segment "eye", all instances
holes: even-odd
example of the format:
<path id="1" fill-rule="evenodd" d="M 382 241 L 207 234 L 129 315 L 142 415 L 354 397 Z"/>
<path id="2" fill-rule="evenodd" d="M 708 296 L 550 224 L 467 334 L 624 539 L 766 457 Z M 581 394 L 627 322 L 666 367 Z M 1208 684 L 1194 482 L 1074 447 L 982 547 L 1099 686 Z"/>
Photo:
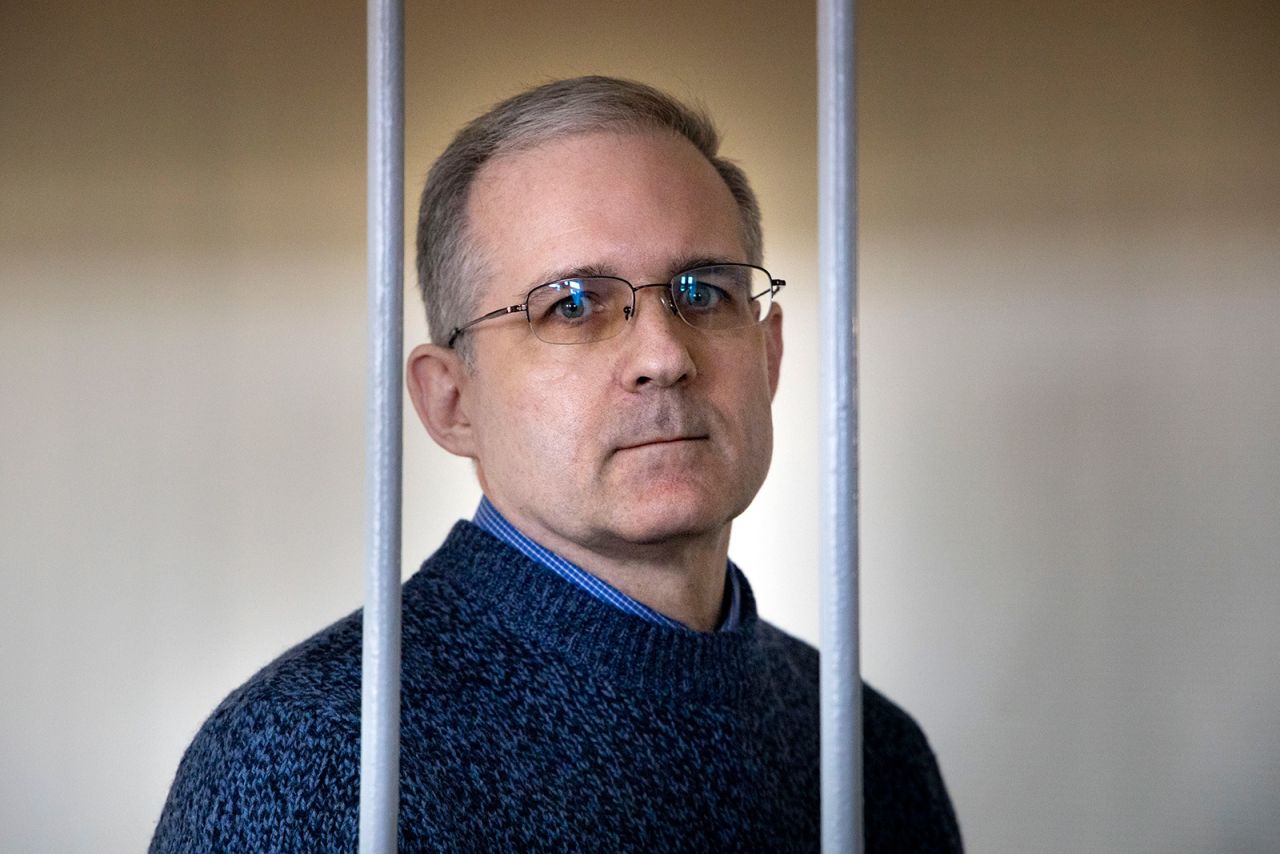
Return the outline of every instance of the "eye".
<path id="1" fill-rule="evenodd" d="M 557 318 L 569 320 L 580 320 L 591 312 L 590 300 L 584 297 L 581 292 L 574 292 L 572 295 L 562 298 L 552 306 L 551 311 Z"/>
<path id="2" fill-rule="evenodd" d="M 545 342 L 560 344 L 586 343 L 610 337 L 618 332 L 625 323 L 632 290 L 623 280 L 607 277 L 585 277 L 557 281 L 535 288 L 528 296 L 527 312 L 534 335 Z"/>
<path id="3" fill-rule="evenodd" d="M 715 310 L 731 299 L 730 294 L 720 287 L 709 282 L 692 275 L 680 275 L 677 282 L 677 297 L 681 308 L 699 312 Z"/>
<path id="4" fill-rule="evenodd" d="M 588 280 L 567 280 L 567 281 L 546 286 L 530 303 L 541 306 L 535 314 L 538 323 L 553 323 L 576 324 L 590 321 L 605 308 L 604 297 Z"/>

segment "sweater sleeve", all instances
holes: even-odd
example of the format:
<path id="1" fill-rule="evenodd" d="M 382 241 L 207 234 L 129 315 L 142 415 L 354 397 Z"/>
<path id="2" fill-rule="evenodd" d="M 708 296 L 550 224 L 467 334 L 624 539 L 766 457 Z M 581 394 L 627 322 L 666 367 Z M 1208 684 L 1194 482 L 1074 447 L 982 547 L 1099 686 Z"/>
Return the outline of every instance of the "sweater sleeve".
<path id="1" fill-rule="evenodd" d="M 358 825 L 358 726 L 318 710 L 275 699 L 251 699 L 234 694 L 215 711 L 196 736 L 180 765 L 149 849 L 152 854 L 175 854 L 179 852 L 283 852 L 355 850 Z"/>

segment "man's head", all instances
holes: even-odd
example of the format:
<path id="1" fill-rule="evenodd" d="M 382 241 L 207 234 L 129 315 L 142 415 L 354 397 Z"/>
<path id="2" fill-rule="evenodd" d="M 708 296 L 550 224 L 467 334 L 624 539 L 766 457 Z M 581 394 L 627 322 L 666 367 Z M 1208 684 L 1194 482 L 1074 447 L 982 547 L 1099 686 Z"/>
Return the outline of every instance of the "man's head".
<path id="1" fill-rule="evenodd" d="M 531 289 L 561 279 L 613 275 L 637 286 L 668 281 L 686 269 L 713 263 L 759 263 L 759 212 L 742 172 L 715 157 L 715 132 L 705 120 L 647 86 L 598 78 L 553 83 L 506 102 L 468 126 L 432 169 L 423 201 L 418 258 L 436 345 L 422 345 L 410 357 L 409 386 L 417 411 L 434 439 L 449 451 L 474 459 L 485 493 L 516 526 L 553 549 L 621 555 L 645 546 L 728 536 L 729 523 L 751 502 L 767 471 L 772 446 L 771 405 L 781 357 L 781 315 L 776 305 L 762 321 L 734 329 L 698 329 L 671 311 L 672 292 L 664 287 L 641 290 L 620 333 L 606 340 L 572 344 L 549 343 L 536 336 L 524 311 L 499 316 L 466 330 L 467 356 L 439 345 L 474 316 L 524 303 Z"/>
<path id="2" fill-rule="evenodd" d="M 431 167 L 421 199 L 417 231 L 417 274 L 432 341 L 445 345 L 454 329 L 478 313 L 476 282 L 483 278 L 485 259 L 471 240 L 467 207 L 476 178 L 490 160 L 559 139 L 589 132 L 663 130 L 684 137 L 716 168 L 738 205 L 747 261 L 761 264 L 763 245 L 759 205 L 745 175 L 737 165 L 719 156 L 719 134 L 708 116 L 653 88 L 637 82 L 597 76 L 590 76 L 552 82 L 519 94 L 498 104 L 465 126 Z M 469 356 L 469 343 L 464 338 L 457 347 L 465 359 Z"/>

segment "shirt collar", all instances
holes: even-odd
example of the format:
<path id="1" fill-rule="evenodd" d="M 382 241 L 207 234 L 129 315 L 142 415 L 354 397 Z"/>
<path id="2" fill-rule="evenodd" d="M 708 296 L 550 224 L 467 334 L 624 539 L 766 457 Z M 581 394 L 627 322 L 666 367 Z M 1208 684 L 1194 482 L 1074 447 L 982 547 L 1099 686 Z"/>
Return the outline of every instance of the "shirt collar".
<path id="1" fill-rule="evenodd" d="M 472 520 L 475 525 L 518 551 L 538 564 L 597 598 L 627 613 L 668 628 L 688 630 L 686 626 L 638 601 L 528 537 L 508 521 L 484 495 Z M 726 567 L 726 592 L 728 606 L 718 632 L 730 631 L 738 627 L 741 617 L 741 593 L 737 567 L 729 560 Z"/>

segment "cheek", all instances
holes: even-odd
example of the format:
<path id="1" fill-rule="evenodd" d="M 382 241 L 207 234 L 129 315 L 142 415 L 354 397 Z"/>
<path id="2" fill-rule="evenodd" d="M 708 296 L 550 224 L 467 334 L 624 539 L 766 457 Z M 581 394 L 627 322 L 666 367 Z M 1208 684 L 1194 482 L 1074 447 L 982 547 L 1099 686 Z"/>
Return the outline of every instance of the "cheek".
<path id="1" fill-rule="evenodd" d="M 543 491 L 562 481 L 579 479 L 581 470 L 592 457 L 595 449 L 590 439 L 600 434 L 598 427 L 591 419 L 591 411 L 578 389 L 582 382 L 562 371 L 550 375 L 524 377 L 518 388 L 507 386 L 486 401 L 478 424 L 480 463 L 491 475 L 501 472 L 509 478 L 521 479 L 527 488 Z"/>
<path id="2" fill-rule="evenodd" d="M 767 454 L 772 444 L 771 393 L 768 366 L 761 350 L 753 348 L 721 355 L 716 363 L 723 369 L 710 385 L 721 390 L 717 402 L 717 407 L 725 418 L 737 428 L 747 451 Z"/>
<path id="3" fill-rule="evenodd" d="M 744 403 L 746 439 L 749 457 L 749 464 L 766 471 L 770 462 L 773 442 L 771 404 L 767 383 L 760 383 L 756 387 L 751 399 Z"/>

